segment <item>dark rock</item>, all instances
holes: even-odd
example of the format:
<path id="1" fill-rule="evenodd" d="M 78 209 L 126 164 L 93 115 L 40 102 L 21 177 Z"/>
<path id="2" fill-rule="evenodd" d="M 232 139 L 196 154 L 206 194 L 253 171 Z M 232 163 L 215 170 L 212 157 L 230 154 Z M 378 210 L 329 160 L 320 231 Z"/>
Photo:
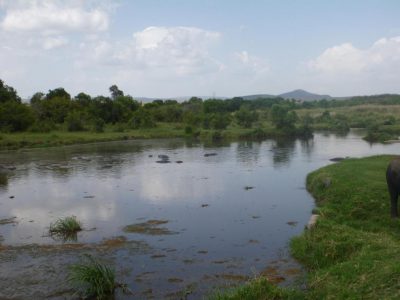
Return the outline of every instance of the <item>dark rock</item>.
<path id="1" fill-rule="evenodd" d="M 204 157 L 215 156 L 218 154 L 216 153 L 206 153 L 205 152 Z"/>
<path id="2" fill-rule="evenodd" d="M 158 160 L 160 161 L 156 161 L 156 163 L 162 163 L 160 164 L 170 163 L 170 161 L 168 160 Z"/>
<path id="3" fill-rule="evenodd" d="M 159 156 L 158 154 L 158 158 L 162 159 L 163 160 L 169 160 L 169 156 L 167 155 L 160 154 Z"/>
<path id="4" fill-rule="evenodd" d="M 110 164 L 106 164 L 106 165 L 101 166 L 101 169 L 108 169 L 113 167 L 114 166 Z"/>
<path id="5" fill-rule="evenodd" d="M 180 160 L 179 160 L 175 162 L 179 164 L 182 163 L 184 162 Z"/>
<path id="6" fill-rule="evenodd" d="M 333 157 L 335 158 L 331 158 L 330 161 L 334 162 L 338 162 L 343 160 L 346 158 L 342 157 Z"/>
<path id="7" fill-rule="evenodd" d="M 255 188 L 252 186 L 245 186 L 244 189 L 246 190 L 250 190 Z"/>

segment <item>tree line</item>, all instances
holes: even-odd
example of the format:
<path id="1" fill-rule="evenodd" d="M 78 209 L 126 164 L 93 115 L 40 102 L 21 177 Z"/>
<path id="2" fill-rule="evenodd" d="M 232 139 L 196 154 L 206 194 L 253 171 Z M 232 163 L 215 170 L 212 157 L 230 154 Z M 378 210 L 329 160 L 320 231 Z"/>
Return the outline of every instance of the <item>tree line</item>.
<path id="1" fill-rule="evenodd" d="M 200 129 L 208 129 L 223 130 L 232 125 L 244 128 L 261 127 L 263 121 L 268 120 L 278 129 L 292 134 L 298 130 L 308 133 L 313 120 L 310 116 L 299 118 L 294 109 L 320 107 L 325 108 L 360 104 L 365 103 L 400 104 L 400 95 L 388 95 L 365 97 L 357 97 L 347 100 L 325 100 L 306 102 L 301 102 L 294 100 L 287 100 L 277 97 L 248 100 L 238 97 L 223 100 L 219 99 L 202 99 L 195 96 L 181 103 L 174 100 L 155 100 L 149 103 L 142 103 L 127 95 L 114 84 L 109 89 L 110 95 L 93 97 L 82 92 L 73 97 L 62 87 L 50 90 L 46 93 L 38 92 L 31 97 L 28 103 L 24 103 L 18 95 L 16 90 L 0 80 L 0 131 L 5 132 L 27 131 L 36 132 L 47 132 L 58 129 L 73 131 L 89 130 L 101 133 L 108 124 L 124 129 L 138 129 L 155 127 L 160 123 L 181 123 L 186 133 L 190 134 Z M 329 120 L 330 116 L 326 115 L 321 117 Z"/>

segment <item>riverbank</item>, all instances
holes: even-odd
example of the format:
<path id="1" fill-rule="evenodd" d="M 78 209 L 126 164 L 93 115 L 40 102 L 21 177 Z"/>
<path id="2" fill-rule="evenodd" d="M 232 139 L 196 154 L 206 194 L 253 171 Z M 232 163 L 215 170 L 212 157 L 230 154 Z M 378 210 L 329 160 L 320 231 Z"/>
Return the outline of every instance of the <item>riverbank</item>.
<path id="1" fill-rule="evenodd" d="M 315 227 L 310 230 L 305 230 L 301 236 L 294 238 L 291 242 L 291 251 L 293 256 L 305 266 L 308 271 L 306 287 L 304 291 L 279 288 L 274 288 L 265 280 L 259 279 L 229 294 L 219 295 L 215 299 L 362 299 L 396 299 L 400 297 L 399 265 L 400 231 L 399 220 L 391 220 L 389 212 L 389 198 L 385 178 L 385 170 L 392 157 L 386 155 L 369 157 L 360 159 L 350 159 L 324 167 L 309 174 L 307 178 L 307 189 L 314 196 L 320 216 Z"/>
<path id="2" fill-rule="evenodd" d="M 72 132 L 60 130 L 43 133 L 28 132 L 0 133 L 0 150 L 15 150 L 23 148 L 42 148 L 78 144 L 84 144 L 98 142 L 129 140 L 140 139 L 173 138 L 186 138 L 191 139 L 195 138 L 204 141 L 215 141 L 222 140 L 226 141 L 235 140 L 257 140 L 267 138 L 292 137 L 297 136 L 302 137 L 303 135 L 295 133 L 289 133 L 277 130 L 271 126 L 265 126 L 261 128 L 242 128 L 233 126 L 224 130 L 207 130 L 203 129 L 187 133 L 181 124 L 171 124 L 163 123 L 156 127 L 144 129 L 120 129 L 113 127 L 108 127 L 104 132 L 78 131 Z"/>

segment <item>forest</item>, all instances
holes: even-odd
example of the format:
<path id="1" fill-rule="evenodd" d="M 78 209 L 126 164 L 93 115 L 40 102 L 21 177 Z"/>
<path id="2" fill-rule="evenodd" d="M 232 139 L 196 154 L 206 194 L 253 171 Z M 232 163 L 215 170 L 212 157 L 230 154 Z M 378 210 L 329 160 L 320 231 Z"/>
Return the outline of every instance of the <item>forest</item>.
<path id="1" fill-rule="evenodd" d="M 151 137 L 209 137 L 213 139 L 232 138 L 261 138 L 285 136 L 310 137 L 314 130 L 328 130 L 345 134 L 350 128 L 364 128 L 368 131 L 364 138 L 372 142 L 396 139 L 400 131 L 399 121 L 400 95 L 392 94 L 353 97 L 345 100 L 335 100 L 301 101 L 277 97 L 248 100 L 238 97 L 227 99 L 204 99 L 193 97 L 186 101 L 180 102 L 173 100 L 157 100 L 147 103 L 143 103 L 126 94 L 115 85 L 109 87 L 110 95 L 93 97 L 83 92 L 72 97 L 63 87 L 52 89 L 46 93 L 38 92 L 24 102 L 15 89 L 0 80 L 0 144 L 13 148 L 25 145 L 21 141 L 19 146 L 12 141 L 15 133 L 24 132 L 25 144 L 32 145 L 27 134 L 57 132 L 58 135 L 70 132 L 81 133 L 80 140 L 84 141 L 82 133 L 98 133 L 109 133 L 109 139 L 120 139 L 121 135 L 112 135 L 112 133 L 127 133 L 122 138 Z M 59 143 L 64 138 L 56 135 Z M 49 144 L 43 141 L 43 145 Z"/>

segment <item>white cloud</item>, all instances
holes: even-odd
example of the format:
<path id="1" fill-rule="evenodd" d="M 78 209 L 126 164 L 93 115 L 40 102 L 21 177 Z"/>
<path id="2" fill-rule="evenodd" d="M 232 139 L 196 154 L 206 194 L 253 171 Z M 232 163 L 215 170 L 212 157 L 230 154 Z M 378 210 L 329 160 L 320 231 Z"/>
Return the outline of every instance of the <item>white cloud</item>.
<path id="1" fill-rule="evenodd" d="M 220 36 L 219 32 L 207 31 L 199 28 L 189 27 L 148 27 L 142 31 L 134 33 L 133 38 L 135 60 L 140 64 L 148 67 L 173 69 L 174 73 L 183 75 L 201 72 L 213 69 L 218 68 L 218 62 L 209 55 L 209 49 L 213 43 L 219 40 Z M 132 53 L 127 50 L 126 53 Z"/>
<path id="2" fill-rule="evenodd" d="M 359 73 L 371 71 L 390 66 L 392 70 L 397 71 L 393 68 L 393 64 L 400 64 L 400 37 L 395 37 L 391 38 L 383 38 L 374 43 L 370 48 L 364 49 L 359 49 L 348 43 L 326 49 L 322 54 L 315 59 L 310 61 L 309 64 L 310 69 L 322 72 L 331 73 Z"/>
<path id="3" fill-rule="evenodd" d="M 212 47 L 220 38 L 220 33 L 192 27 L 149 27 L 141 31 L 134 33 L 131 40 L 124 42 L 111 42 L 103 40 L 88 41 L 81 44 L 82 56 L 77 59 L 76 65 L 82 67 L 89 67 L 95 64 L 119 66 L 124 72 L 129 71 L 142 72 L 142 76 L 149 75 L 154 75 L 155 77 L 168 76 L 198 75 L 217 71 L 222 67 L 221 63 L 212 56 L 209 51 Z"/>
<path id="4" fill-rule="evenodd" d="M 68 40 L 66 38 L 59 36 L 61 37 L 51 37 L 45 38 L 43 45 L 44 50 L 48 50 L 60 47 L 65 45 L 68 44 Z"/>
<path id="5" fill-rule="evenodd" d="M 241 67 L 242 67 L 246 68 L 249 72 L 253 73 L 253 76 L 258 76 L 266 73 L 269 71 L 269 67 L 267 62 L 263 59 L 260 58 L 256 56 L 250 55 L 247 50 L 242 50 L 244 51 L 234 53 L 235 58 L 241 62 Z"/>
<path id="6" fill-rule="evenodd" d="M 24 5 L 8 4 L 10 5 L 3 4 L 6 8 L 5 16 L 1 23 L 1 28 L 6 31 L 21 32 L 39 32 L 46 35 L 57 34 L 65 32 L 72 32 L 76 31 L 91 32 L 103 31 L 109 28 L 109 22 L 107 13 L 99 9 L 86 10 L 81 2 L 76 2 L 75 6 L 69 6 L 59 1 L 41 0 L 43 1 L 36 1 L 24 2 Z M 16 3 L 20 3 L 18 0 Z"/>
<path id="7" fill-rule="evenodd" d="M 304 89 L 309 87 L 315 91 L 321 91 L 345 95 L 373 93 L 398 92 L 398 80 L 400 77 L 400 36 L 380 39 L 369 47 L 364 49 L 357 48 L 350 43 L 346 43 L 329 48 L 316 58 L 311 60 L 306 63 L 307 69 L 304 80 L 302 81 Z"/>

